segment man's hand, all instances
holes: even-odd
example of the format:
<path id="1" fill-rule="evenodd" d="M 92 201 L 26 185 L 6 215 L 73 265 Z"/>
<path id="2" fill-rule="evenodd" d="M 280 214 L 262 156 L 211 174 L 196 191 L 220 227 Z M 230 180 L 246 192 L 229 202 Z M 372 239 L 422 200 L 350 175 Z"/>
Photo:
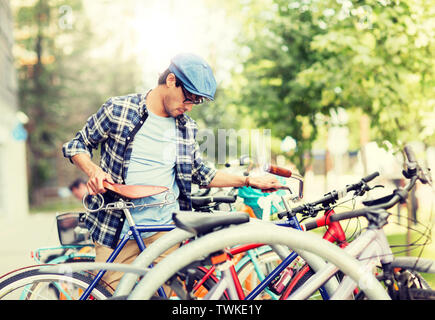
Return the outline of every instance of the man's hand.
<path id="1" fill-rule="evenodd" d="M 90 174 L 87 184 L 88 191 L 90 195 L 93 195 L 106 192 L 106 190 L 103 185 L 103 181 L 105 180 L 109 182 L 114 183 L 114 182 L 109 174 L 103 171 L 100 167 L 96 167 L 95 171 Z"/>
<path id="2" fill-rule="evenodd" d="M 106 180 L 109 182 L 114 183 L 114 182 L 110 175 L 102 170 L 101 167 L 97 166 L 90 158 L 87 154 L 82 153 L 76 155 L 71 158 L 74 164 L 78 166 L 82 171 L 88 175 L 89 179 L 86 185 L 90 195 L 95 195 L 99 193 L 103 193 L 107 191 L 106 190 L 103 185 L 103 181 Z"/>
<path id="3" fill-rule="evenodd" d="M 264 192 L 274 192 L 282 188 L 287 188 L 280 184 L 275 176 L 267 174 L 267 175 L 256 177 L 248 177 L 235 175 L 226 173 L 221 171 L 217 171 L 216 175 L 212 181 L 208 186 L 209 188 L 214 187 L 241 187 L 246 186 L 247 178 L 249 182 L 249 186 L 260 189 Z"/>
<path id="4" fill-rule="evenodd" d="M 262 192 L 274 192 L 284 187 L 284 186 L 279 183 L 275 176 L 269 175 L 263 175 L 265 176 L 255 177 L 249 177 L 249 186 L 262 190 Z"/>

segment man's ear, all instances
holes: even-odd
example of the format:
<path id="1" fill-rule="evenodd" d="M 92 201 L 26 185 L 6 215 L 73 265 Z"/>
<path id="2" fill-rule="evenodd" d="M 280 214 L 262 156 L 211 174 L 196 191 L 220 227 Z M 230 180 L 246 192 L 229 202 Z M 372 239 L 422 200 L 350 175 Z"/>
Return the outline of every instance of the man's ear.
<path id="1" fill-rule="evenodd" d="M 176 86 L 176 78 L 174 74 L 173 73 L 169 73 L 167 77 L 166 78 L 166 86 L 170 88 Z"/>

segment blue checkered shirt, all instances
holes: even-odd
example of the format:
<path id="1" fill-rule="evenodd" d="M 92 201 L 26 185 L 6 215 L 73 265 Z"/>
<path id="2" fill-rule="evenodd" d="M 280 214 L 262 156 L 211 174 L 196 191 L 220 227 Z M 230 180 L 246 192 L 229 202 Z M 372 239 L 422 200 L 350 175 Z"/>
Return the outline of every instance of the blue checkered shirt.
<path id="1" fill-rule="evenodd" d="M 97 112 L 89 117 L 85 125 L 72 140 L 63 145 L 63 155 L 68 158 L 81 153 L 87 153 L 92 159 L 93 151 L 101 145 L 100 167 L 109 174 L 116 183 L 124 183 L 131 155 L 134 136 L 146 120 L 148 113 L 145 103 L 146 94 L 132 94 L 124 96 L 113 97 L 103 104 Z M 194 120 L 184 114 L 176 118 L 177 138 L 176 173 L 176 180 L 181 192 L 178 199 L 181 210 L 191 210 L 191 184 L 194 183 L 200 186 L 207 186 L 213 179 L 216 173 L 215 169 L 207 167 L 202 160 L 198 143 L 196 142 L 197 126 Z M 85 216 L 85 221 L 94 241 L 103 245 L 114 248 L 118 242 L 124 219 L 122 211 L 107 211 L 102 210 L 96 213 L 88 212 Z M 106 203 L 113 200 L 113 196 L 109 191 L 103 194 Z M 99 204 L 95 201 L 89 205 L 90 209 L 97 209 Z"/>

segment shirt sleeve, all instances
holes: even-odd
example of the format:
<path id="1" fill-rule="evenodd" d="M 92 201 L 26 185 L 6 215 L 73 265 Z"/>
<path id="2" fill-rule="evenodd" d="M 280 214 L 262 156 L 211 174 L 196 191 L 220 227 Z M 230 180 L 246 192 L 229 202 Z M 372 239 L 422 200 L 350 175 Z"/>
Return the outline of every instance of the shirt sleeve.
<path id="1" fill-rule="evenodd" d="M 213 168 L 209 167 L 203 162 L 198 142 L 195 142 L 193 153 L 193 159 L 192 178 L 192 182 L 202 187 L 208 186 L 215 176 L 217 171 Z"/>
<path id="2" fill-rule="evenodd" d="M 90 116 L 82 129 L 77 133 L 73 139 L 65 143 L 62 149 L 64 157 L 71 159 L 75 155 L 82 153 L 87 153 L 92 159 L 92 150 L 97 148 L 100 143 L 107 139 L 110 130 L 113 106 L 111 98 L 104 103 L 96 113 Z"/>

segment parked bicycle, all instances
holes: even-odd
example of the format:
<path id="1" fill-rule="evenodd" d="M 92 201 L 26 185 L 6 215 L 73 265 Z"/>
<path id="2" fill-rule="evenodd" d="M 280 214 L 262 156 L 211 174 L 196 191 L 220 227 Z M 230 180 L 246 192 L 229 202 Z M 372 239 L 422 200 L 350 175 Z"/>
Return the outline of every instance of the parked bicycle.
<path id="1" fill-rule="evenodd" d="M 276 277 L 295 259 L 296 255 L 287 257 L 288 254 L 277 255 L 274 251 L 280 251 L 275 248 L 255 244 L 228 249 L 231 257 L 244 252 L 248 252 L 231 270 L 232 276 L 236 279 L 234 269 L 239 275 L 241 280 L 241 284 L 236 281 L 238 296 L 243 299 L 247 295 L 246 299 L 264 297 L 264 290 L 268 291 L 265 293 L 273 298 L 278 298 L 282 288 L 277 292 L 282 283 L 281 280 L 277 282 Z M 216 269 L 213 265 L 211 268 L 204 266 L 194 269 L 190 269 L 187 275 L 181 276 L 186 283 L 195 283 L 193 291 L 198 290 L 207 278 L 208 276 L 212 275 Z M 366 183 L 377 176 L 377 173 L 365 178 L 356 184 L 347 186 L 347 192 L 355 191 L 355 196 L 360 195 L 369 190 L 369 188 Z M 126 295 L 131 289 L 136 278 L 134 275 L 124 275 L 128 280 L 122 279 L 115 295 Z M 154 250 L 154 255 L 148 251 L 144 259 L 140 256 L 133 264 L 137 267 L 145 267 L 149 261 L 153 258 L 158 250 Z M 259 279 L 264 280 L 262 284 L 253 290 L 257 283 L 250 288 L 246 286 L 248 277 L 253 275 L 251 272 L 246 272 L 256 270 L 252 280 Z M 333 196 L 324 197 L 324 203 L 333 203 L 333 200 L 345 195 L 345 193 L 333 191 Z M 280 224 L 289 227 L 299 227 L 299 224 L 295 217 L 289 217 L 287 221 Z M 271 274 L 270 270 L 274 269 L 284 258 L 288 258 Z M 338 229 L 339 223 L 331 225 L 344 234 L 342 229 Z M 193 233 L 184 234 L 180 234 L 185 237 L 192 237 Z M 151 245 L 147 250 L 153 250 L 155 245 L 158 247 L 156 240 L 156 244 Z M 282 175 L 289 176 L 290 171 L 283 171 Z M 214 217 L 208 217 L 209 220 L 219 223 Z M 162 239 L 162 243 L 168 245 L 172 241 L 167 241 Z M 325 237 L 331 234 L 331 229 L 325 233 Z M 172 243 L 182 240 L 181 238 L 175 238 Z M 329 238 L 330 242 L 337 239 Z M 197 296 L 193 292 L 192 297 Z M 170 232 L 177 232 L 177 229 Z M 270 276 L 266 277 L 270 272 Z M 270 269 L 269 271 L 263 269 Z M 183 294 L 180 296 L 187 296 Z"/>
<path id="2" fill-rule="evenodd" d="M 0 277 L 0 299 L 7 299 L 90 299 L 105 299 L 111 296 L 113 291 L 101 278 L 107 270 L 102 270 L 96 276 L 88 270 L 77 273 L 71 271 L 67 265 L 61 265 L 60 269 L 65 273 L 61 275 L 51 272 L 47 272 L 44 264 L 59 264 L 67 262 L 77 262 L 94 261 L 96 255 L 88 250 L 92 245 L 88 240 L 88 235 L 84 227 L 81 213 L 67 213 L 56 216 L 60 246 L 39 248 L 31 252 L 38 265 L 19 269 L 6 274 Z M 117 202 L 104 204 L 104 198 L 99 194 L 100 206 L 92 211 L 107 210 L 122 210 L 130 227 L 130 232 L 125 235 L 106 262 L 111 264 L 132 235 L 140 248 L 144 251 L 145 247 L 140 236 L 141 232 L 160 231 L 169 231 L 175 228 L 173 224 L 153 226 L 149 225 L 136 225 L 129 210 L 135 207 L 163 206 L 172 202 L 171 195 L 167 193 L 165 200 L 162 202 L 137 206 L 132 203 L 130 199 L 140 198 L 166 192 L 166 188 L 150 186 L 130 186 L 105 183 L 105 188 L 110 192 L 117 193 Z M 207 196 L 203 197 L 195 196 L 191 198 L 193 208 L 211 212 L 217 206 L 224 203 L 230 204 L 235 202 L 236 196 Z M 86 209 L 91 211 L 87 206 L 86 195 L 82 201 Z M 164 297 L 166 296 L 163 290 L 159 289 L 159 294 Z"/>
<path id="3" fill-rule="evenodd" d="M 205 235 L 174 252 L 164 260 L 155 268 L 151 269 L 136 287 L 130 295 L 129 299 L 148 299 L 152 290 L 159 284 L 169 279 L 178 271 L 203 256 L 210 257 L 225 248 L 238 244 L 258 242 L 265 244 L 284 244 L 301 253 L 312 252 L 329 262 L 320 269 L 297 290 L 288 297 L 292 299 L 305 299 L 327 282 L 340 269 L 345 276 L 331 297 L 333 299 L 343 299 L 352 296 L 356 288 L 360 289 L 364 296 L 371 299 L 386 299 L 402 297 L 415 298 L 421 297 L 432 298 L 435 292 L 421 284 L 411 290 L 400 282 L 401 276 L 396 277 L 395 271 L 400 268 L 400 275 L 416 274 L 420 272 L 435 273 L 435 265 L 433 261 L 416 257 L 394 257 L 382 229 L 388 221 L 389 213 L 385 211 L 401 201 L 405 201 L 408 191 L 413 188 L 417 180 L 423 183 L 430 182 L 417 162 L 410 149 L 406 147 L 407 167 L 403 174 L 410 180 L 405 188 L 396 190 L 391 195 L 366 203 L 366 207 L 352 211 L 336 214 L 329 218 L 333 222 L 356 217 L 365 217 L 368 222 L 368 228 L 343 250 L 309 233 L 254 221 L 240 224 L 232 215 L 219 226 L 241 224 L 213 232 L 215 224 L 209 223 L 199 214 L 195 214 L 196 217 L 180 214 L 176 215 L 177 226 Z M 229 270 L 229 266 L 225 259 L 221 266 L 224 275 L 208 298 L 215 298 L 227 290 L 231 293 L 230 298 L 237 299 L 236 288 L 231 285 Z M 372 271 L 376 265 L 383 274 L 379 278 L 383 285 L 376 279 Z M 286 209 L 290 215 L 292 209 Z"/>

